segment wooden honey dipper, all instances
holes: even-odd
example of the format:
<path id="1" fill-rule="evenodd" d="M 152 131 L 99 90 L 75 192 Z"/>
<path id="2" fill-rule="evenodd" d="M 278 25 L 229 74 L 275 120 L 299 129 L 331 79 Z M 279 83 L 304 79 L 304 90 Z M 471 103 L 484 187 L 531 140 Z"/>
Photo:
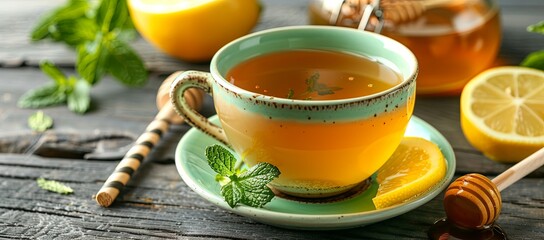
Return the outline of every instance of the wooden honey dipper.
<path id="1" fill-rule="evenodd" d="M 502 203 L 500 192 L 509 186 L 538 168 L 544 165 L 544 148 L 542 148 L 496 177 L 492 181 L 483 175 L 472 173 L 460 177 L 450 184 L 446 191 L 444 198 L 444 206 L 448 220 L 460 227 L 471 229 L 483 229 L 492 225 L 500 214 Z"/>
<path id="2" fill-rule="evenodd" d="M 429 9 L 439 7 L 451 6 L 455 6 L 467 3 L 473 0 L 382 0 L 380 5 L 382 9 L 384 15 L 384 19 L 390 20 L 396 23 L 409 21 L 413 20 L 422 15 L 423 12 Z"/>
<path id="3" fill-rule="evenodd" d="M 165 79 L 159 88 L 156 99 L 156 103 L 159 111 L 152 122 L 148 125 L 145 131 L 136 141 L 134 145 L 128 151 L 104 184 L 95 197 L 97 203 L 104 207 L 110 206 L 130 179 L 132 175 L 139 167 L 141 163 L 151 150 L 158 142 L 162 136 L 168 129 L 171 124 L 181 124 L 184 120 L 175 112 L 169 99 L 169 92 L 170 86 L 173 81 L 181 72 L 176 72 Z M 198 109 L 202 106 L 204 92 L 194 88 L 186 91 L 184 96 L 189 104 Z"/>

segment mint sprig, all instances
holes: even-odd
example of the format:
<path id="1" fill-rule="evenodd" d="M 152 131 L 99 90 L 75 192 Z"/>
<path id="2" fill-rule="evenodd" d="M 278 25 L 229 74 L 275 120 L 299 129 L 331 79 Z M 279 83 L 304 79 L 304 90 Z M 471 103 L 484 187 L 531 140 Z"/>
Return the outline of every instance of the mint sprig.
<path id="1" fill-rule="evenodd" d="M 43 72 L 53 79 L 53 83 L 27 92 L 19 100 L 18 105 L 23 108 L 39 108 L 59 104 L 67 104 L 70 110 L 77 113 L 85 113 L 90 107 L 90 88 L 100 81 L 105 75 L 109 74 L 127 86 L 142 86 L 147 80 L 147 71 L 143 62 L 136 52 L 125 42 L 136 37 L 136 31 L 129 16 L 126 0 L 102 0 L 98 1 L 84 0 L 70 0 L 64 5 L 54 10 L 44 17 L 33 29 L 31 33 L 31 40 L 38 41 L 48 39 L 65 44 L 76 49 L 76 70 L 79 76 L 65 76 L 53 63 L 46 61 L 40 65 Z"/>
<path id="2" fill-rule="evenodd" d="M 205 152 L 209 165 L 217 174 L 216 179 L 221 185 L 221 194 L 229 206 L 233 208 L 239 203 L 254 207 L 261 207 L 272 200 L 275 195 L 267 184 L 280 175 L 279 169 L 272 164 L 261 162 L 249 169 L 240 170 L 236 166 L 237 161 L 234 155 L 225 148 L 219 145 L 207 146 Z"/>
<path id="3" fill-rule="evenodd" d="M 61 194 L 69 194 L 73 193 L 73 189 L 59 182 L 52 180 L 47 180 L 43 178 L 38 178 L 37 181 L 38 186 L 43 189 Z"/>
<path id="4" fill-rule="evenodd" d="M 63 74 L 54 64 L 48 61 L 43 61 L 39 63 L 42 71 L 52 79 L 53 83 L 31 90 L 22 95 L 18 102 L 18 106 L 24 108 L 40 108 L 55 105 L 67 103 L 70 110 L 77 113 L 84 113 L 89 109 L 90 103 L 90 95 L 91 85 L 83 79 L 72 76 L 68 77 Z"/>
<path id="5" fill-rule="evenodd" d="M 544 72 L 544 50 L 540 50 L 531 53 L 527 56 L 526 57 L 520 64 L 522 66 L 538 69 L 543 70 Z M 543 34 L 544 36 L 544 21 L 541 21 L 541 22 L 531 25 L 527 27 L 527 31 L 537 33 Z"/>

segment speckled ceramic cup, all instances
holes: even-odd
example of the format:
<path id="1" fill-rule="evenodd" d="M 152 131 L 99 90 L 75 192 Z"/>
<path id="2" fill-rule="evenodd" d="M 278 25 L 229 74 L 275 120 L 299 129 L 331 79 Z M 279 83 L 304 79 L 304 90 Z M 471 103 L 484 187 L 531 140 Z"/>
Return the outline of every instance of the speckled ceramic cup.
<path id="1" fill-rule="evenodd" d="M 283 193 L 303 197 L 324 197 L 339 194 L 352 188 L 369 177 L 381 167 L 392 154 L 402 138 L 414 108 L 417 65 L 414 55 L 402 44 L 381 35 L 347 28 L 320 26 L 299 26 L 272 29 L 251 34 L 231 42 L 218 51 L 211 61 L 210 72 L 187 71 L 177 76 L 172 85 L 170 94 L 174 107 L 190 124 L 229 146 L 250 166 L 260 162 L 268 162 L 280 168 L 281 175 L 270 184 Z M 225 80 L 226 73 L 236 65 L 251 58 L 268 53 L 296 49 L 310 49 L 346 52 L 366 56 L 387 65 L 399 73 L 404 78 L 400 84 L 379 93 L 354 98 L 333 100 L 297 100 L 267 96 L 251 92 L 238 87 Z M 214 125 L 187 104 L 182 96 L 187 88 L 199 87 L 211 95 L 222 126 Z"/>

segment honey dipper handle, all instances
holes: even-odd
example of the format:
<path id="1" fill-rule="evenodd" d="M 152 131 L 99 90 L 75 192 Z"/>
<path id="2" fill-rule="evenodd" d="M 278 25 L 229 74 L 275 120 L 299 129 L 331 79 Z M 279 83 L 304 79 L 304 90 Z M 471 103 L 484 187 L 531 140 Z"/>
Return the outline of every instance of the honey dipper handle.
<path id="1" fill-rule="evenodd" d="M 544 148 L 540 149 L 528 157 L 524 159 L 501 174 L 494 178 L 492 181 L 497 187 L 498 190 L 501 191 L 517 181 L 540 167 L 544 165 Z"/>

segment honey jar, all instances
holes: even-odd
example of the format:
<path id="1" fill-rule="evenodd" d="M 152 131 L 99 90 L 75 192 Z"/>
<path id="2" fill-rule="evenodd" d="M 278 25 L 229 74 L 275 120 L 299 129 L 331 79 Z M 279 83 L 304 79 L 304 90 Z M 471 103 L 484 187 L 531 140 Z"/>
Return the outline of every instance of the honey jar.
<path id="1" fill-rule="evenodd" d="M 420 67 L 417 82 L 417 95 L 458 95 L 469 80 L 474 76 L 493 65 L 497 55 L 501 39 L 501 27 L 499 13 L 499 7 L 495 0 L 312 0 L 309 5 L 309 20 L 311 24 L 343 26 L 378 32 L 396 40 L 407 46 L 416 55 Z"/>

